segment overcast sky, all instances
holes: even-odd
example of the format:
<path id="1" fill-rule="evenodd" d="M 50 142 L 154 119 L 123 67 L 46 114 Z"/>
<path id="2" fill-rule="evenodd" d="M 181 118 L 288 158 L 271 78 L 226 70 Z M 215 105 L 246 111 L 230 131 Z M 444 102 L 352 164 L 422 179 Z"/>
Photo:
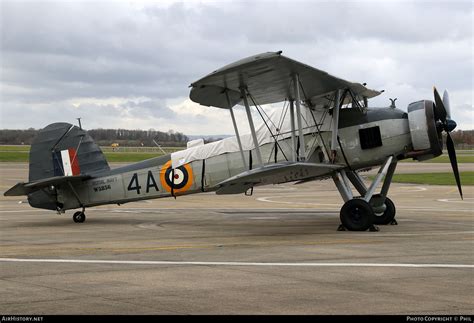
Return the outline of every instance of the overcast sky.
<path id="1" fill-rule="evenodd" d="M 433 99 L 432 86 L 436 85 L 439 91 L 449 90 L 452 114 L 460 129 L 474 129 L 473 88 L 473 5 L 472 1 L 300 1 L 188 1 L 184 3 L 168 1 L 16 1 L 0 0 L 1 53 L 1 113 L 0 128 L 41 128 L 52 122 L 63 121 L 74 123 L 80 116 L 85 129 L 100 128 L 154 129 L 164 131 L 171 129 L 190 135 L 202 134 L 213 135 L 234 133 L 228 111 L 198 105 L 189 100 L 189 84 L 224 65 L 245 57 L 264 52 L 282 50 L 284 55 L 352 82 L 366 82 L 368 87 L 386 92 L 368 102 L 373 106 L 388 106 L 390 98 L 398 97 L 397 106 L 403 109 L 411 102 L 423 99 Z M 238 108 L 237 117 L 241 125 L 246 124 L 243 109 Z"/>

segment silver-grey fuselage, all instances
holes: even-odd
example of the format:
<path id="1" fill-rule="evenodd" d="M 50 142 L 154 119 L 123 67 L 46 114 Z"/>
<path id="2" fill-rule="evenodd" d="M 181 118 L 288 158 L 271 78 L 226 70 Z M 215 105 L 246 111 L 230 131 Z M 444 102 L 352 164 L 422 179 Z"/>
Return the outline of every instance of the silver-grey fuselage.
<path id="1" fill-rule="evenodd" d="M 58 202 L 64 205 L 64 210 L 81 207 L 79 200 L 86 207 L 108 204 L 120 204 L 139 200 L 183 195 L 216 190 L 221 182 L 231 177 L 246 171 L 240 151 L 221 154 L 202 160 L 195 160 L 175 170 L 171 168 L 171 155 L 158 157 L 97 174 L 92 178 L 74 186 L 75 193 L 67 187 L 58 189 L 57 196 Z M 344 165 L 354 170 L 368 168 L 382 164 L 390 154 L 397 159 L 403 159 L 404 154 L 412 149 L 407 112 L 394 108 L 353 109 L 341 109 L 339 119 L 338 143 L 336 157 L 333 163 Z M 329 163 L 330 158 L 329 153 L 331 142 L 331 117 L 324 118 L 325 111 L 308 111 L 314 118 L 307 118 L 307 128 L 304 137 L 306 157 L 306 162 Z M 263 163 L 268 164 L 291 159 L 293 147 L 291 133 L 278 136 L 278 144 L 268 143 L 260 146 Z M 254 151 L 243 151 L 249 168 L 257 168 Z M 180 183 L 174 182 L 173 187 L 169 184 L 174 176 Z M 317 128 L 311 120 L 317 120 L 318 124 Z M 304 176 L 291 180 L 304 180 Z"/>

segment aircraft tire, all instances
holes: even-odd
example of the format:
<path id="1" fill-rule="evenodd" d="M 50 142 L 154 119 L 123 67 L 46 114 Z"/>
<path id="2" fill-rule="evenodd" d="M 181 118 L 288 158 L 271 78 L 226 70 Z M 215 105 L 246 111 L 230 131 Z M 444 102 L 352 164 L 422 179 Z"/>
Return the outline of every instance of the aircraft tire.
<path id="1" fill-rule="evenodd" d="M 385 211 L 381 214 L 380 215 L 376 213 L 375 215 L 374 224 L 383 225 L 387 225 L 391 223 L 394 219 L 395 218 L 396 210 L 395 206 L 392 200 L 387 197 L 386 197 L 384 203 L 386 207 Z M 379 197 L 379 194 L 377 194 L 372 197 Z"/>
<path id="2" fill-rule="evenodd" d="M 342 225 L 350 231 L 366 231 L 373 225 L 375 216 L 371 205 L 362 199 L 353 199 L 346 202 L 341 209 L 340 214 L 340 218 Z"/>
<path id="3" fill-rule="evenodd" d="M 84 212 L 78 211 L 79 212 L 75 212 L 73 216 L 73 221 L 76 223 L 83 223 L 85 221 L 86 217 Z"/>

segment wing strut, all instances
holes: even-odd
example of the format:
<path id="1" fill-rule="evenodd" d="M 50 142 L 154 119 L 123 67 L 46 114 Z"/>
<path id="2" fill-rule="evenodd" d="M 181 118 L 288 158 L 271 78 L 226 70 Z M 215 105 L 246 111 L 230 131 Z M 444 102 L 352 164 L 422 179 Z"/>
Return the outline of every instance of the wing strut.
<path id="1" fill-rule="evenodd" d="M 295 123 L 294 100 L 290 100 L 290 113 L 291 131 L 292 151 L 292 161 L 296 162 L 297 160 L 297 153 L 296 151 L 297 145 L 295 133 Z"/>
<path id="2" fill-rule="evenodd" d="M 247 97 L 247 93 L 245 89 L 246 88 L 241 87 L 240 89 L 246 112 L 252 136 L 255 148 L 257 157 L 257 161 L 260 166 L 263 166 L 262 158 L 260 148 L 258 142 L 254 125 L 250 110 L 250 109 Z"/>
<path id="3" fill-rule="evenodd" d="M 338 135 L 338 126 L 339 116 L 340 104 L 341 90 L 337 90 L 335 96 L 334 107 L 332 117 L 332 131 L 331 152 L 331 160 L 334 161 L 336 155 L 336 151 L 338 143 L 337 139 Z"/>
<path id="4" fill-rule="evenodd" d="M 299 146 L 300 148 L 298 152 L 298 161 L 305 161 L 305 146 L 303 130 L 302 125 L 302 119 L 300 103 L 299 78 L 298 74 L 294 74 L 293 79 L 295 96 L 296 106 L 297 117 L 299 136 L 300 145 Z"/>
<path id="5" fill-rule="evenodd" d="M 229 108 L 230 113 L 233 124 L 234 129 L 237 140 L 239 147 L 243 163 L 244 166 L 246 170 L 249 169 L 245 158 L 239 133 L 234 114 L 231 101 L 230 100 L 229 95 L 227 89 L 225 92 L 227 101 Z"/>

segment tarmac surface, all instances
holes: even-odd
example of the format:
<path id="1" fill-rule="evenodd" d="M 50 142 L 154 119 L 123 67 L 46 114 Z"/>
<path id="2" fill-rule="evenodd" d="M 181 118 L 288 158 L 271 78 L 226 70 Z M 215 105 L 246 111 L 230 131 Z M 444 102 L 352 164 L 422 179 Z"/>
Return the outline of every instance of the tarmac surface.
<path id="1" fill-rule="evenodd" d="M 459 199 L 456 186 L 437 186 L 402 184 L 393 183 L 388 194 L 396 205 L 398 225 L 380 226 L 380 232 L 359 232 L 337 231 L 342 201 L 332 181 L 317 181 L 299 185 L 287 184 L 255 188 L 253 196 L 234 195 L 220 196 L 210 193 L 132 203 L 120 206 L 112 205 L 86 209 L 87 221 L 81 224 L 73 223 L 71 210 L 59 216 L 53 212 L 31 208 L 24 198 L 5 198 L 2 193 L 17 182 L 27 179 L 27 164 L 1 163 L 0 168 L 0 273 L 0 312 L 8 314 L 471 314 L 474 309 L 474 223 L 473 218 L 474 186 L 463 186 L 464 200 Z M 433 171 L 450 171 L 449 164 L 401 164 L 399 169 L 426 171 L 426 165 Z M 472 164 L 465 164 L 461 168 L 472 170 Z"/>

